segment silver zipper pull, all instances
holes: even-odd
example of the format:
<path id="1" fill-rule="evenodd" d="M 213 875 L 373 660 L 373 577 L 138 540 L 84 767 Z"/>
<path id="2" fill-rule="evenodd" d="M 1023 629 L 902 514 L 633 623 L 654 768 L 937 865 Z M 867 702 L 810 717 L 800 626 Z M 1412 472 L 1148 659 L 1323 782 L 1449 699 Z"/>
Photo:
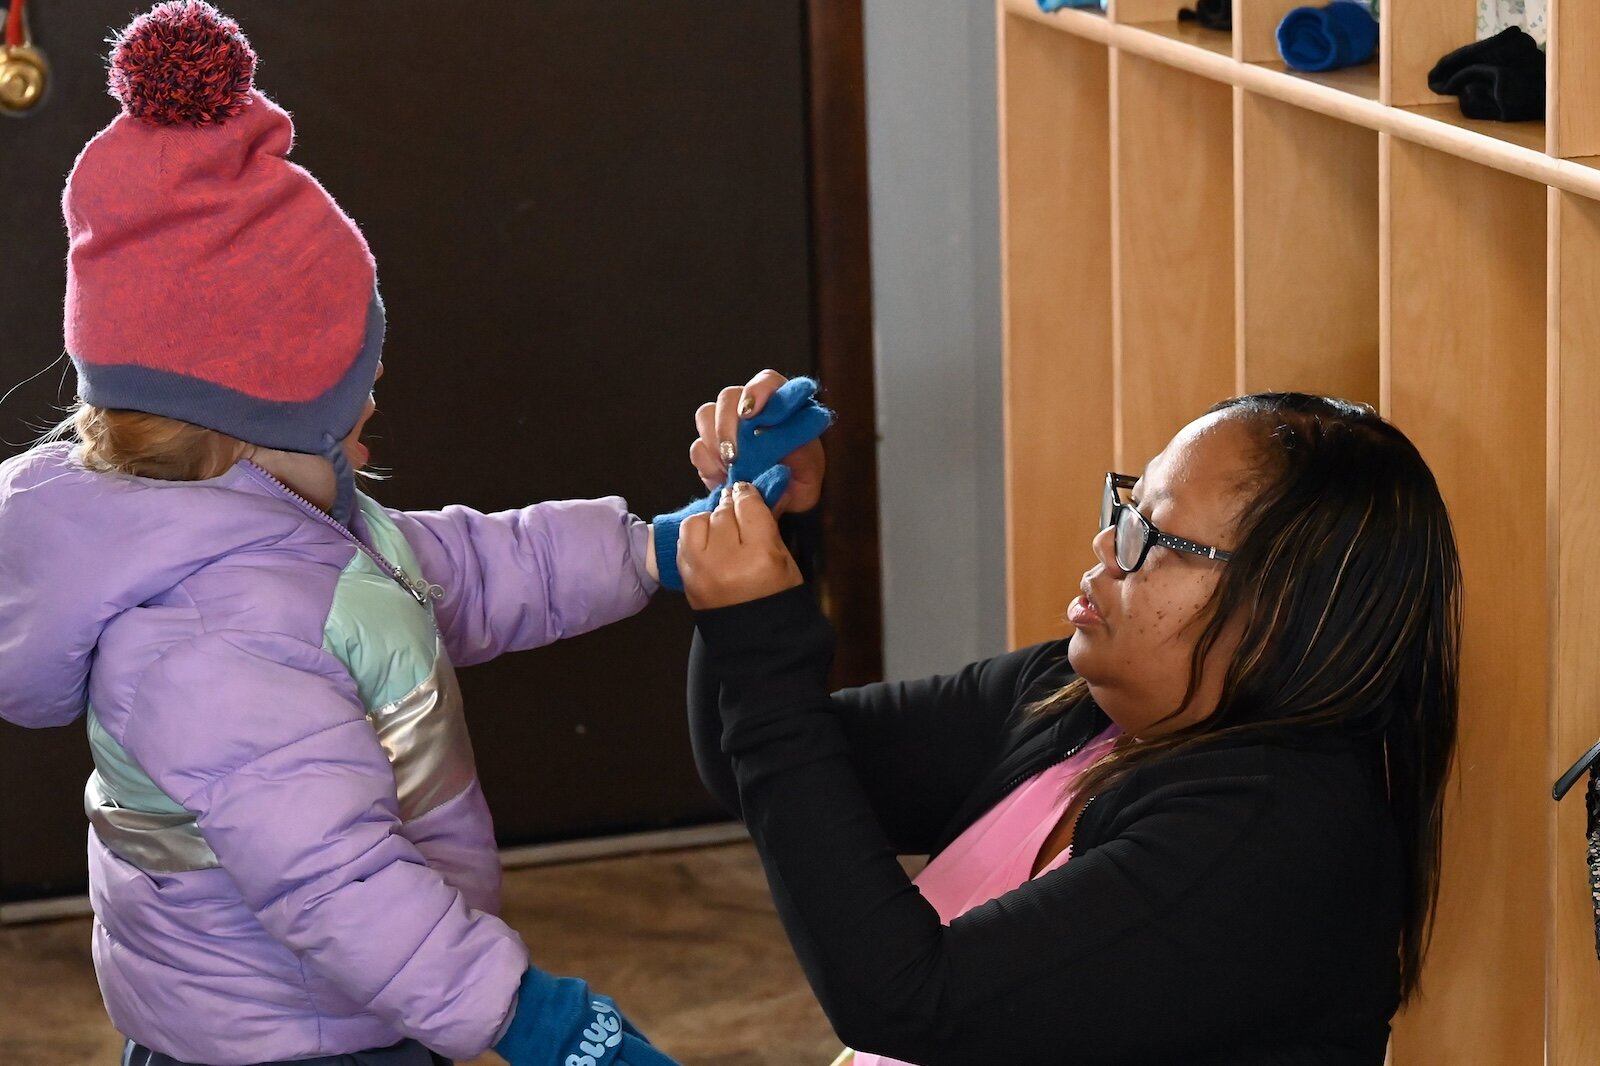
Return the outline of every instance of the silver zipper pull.
<path id="1" fill-rule="evenodd" d="M 402 570 L 397 569 L 397 576 L 420 605 L 427 606 L 430 601 L 437 601 L 442 599 L 445 591 L 441 586 L 429 582 L 421 578 L 413 578 Z"/>

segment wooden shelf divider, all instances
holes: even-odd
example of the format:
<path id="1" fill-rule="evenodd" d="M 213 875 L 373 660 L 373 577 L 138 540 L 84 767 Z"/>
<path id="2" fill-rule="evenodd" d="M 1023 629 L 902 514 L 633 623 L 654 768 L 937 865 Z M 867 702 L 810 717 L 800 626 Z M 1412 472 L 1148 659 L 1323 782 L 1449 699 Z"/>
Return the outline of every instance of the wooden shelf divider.
<path id="1" fill-rule="evenodd" d="M 1004 63 L 999 90 L 1004 172 L 1001 209 L 1005 347 L 1015 356 L 1004 364 L 1006 438 L 1030 443 L 1005 451 L 1009 639 L 1019 646 L 1065 633 L 1063 587 L 1070 587 L 1089 564 L 1093 511 L 1069 487 L 1095 484 L 1112 465 L 1113 363 L 1111 214 L 1108 53 L 1091 40 L 1062 36 L 1025 19 L 1002 24 Z M 1082 540 L 1062 543 L 1063 531 L 1082 529 Z M 1065 395 L 1074 398 L 1070 409 L 1060 402 Z"/>
<path id="2" fill-rule="evenodd" d="M 1600 602 L 1591 585 L 1600 568 L 1600 421 L 1600 303 L 1600 204 L 1552 190 L 1550 200 L 1549 356 L 1546 439 L 1549 520 L 1547 554 L 1551 633 L 1550 758 L 1544 773 L 1551 782 L 1600 736 L 1600 661 L 1594 635 L 1600 631 Z M 1577 787 L 1564 802 L 1550 808 L 1554 910 L 1550 931 L 1551 981 L 1560 994 L 1551 998 L 1548 1023 L 1553 1066 L 1573 1066 L 1600 1061 L 1600 1026 L 1594 1021 L 1600 998 L 1600 964 L 1596 963 L 1589 882 L 1576 859 L 1587 827 Z"/>
<path id="3" fill-rule="evenodd" d="M 1547 102 L 1547 121 L 1550 125 L 1550 153 L 1567 159 L 1600 156 L 1600 79 L 1600 4 L 1592 0 L 1550 0 L 1547 53 L 1549 98 Z"/>
<path id="4" fill-rule="evenodd" d="M 1380 61 L 1383 75 L 1383 102 L 1393 106 L 1407 106 L 1445 102 L 1455 105 L 1453 98 L 1438 96 L 1427 87 L 1427 75 L 1442 56 L 1476 38 L 1476 5 L 1470 0 L 1383 0 L 1381 7 Z"/>
<path id="5" fill-rule="evenodd" d="M 1548 627 L 1544 609 L 1546 534 L 1545 394 L 1547 319 L 1547 194 L 1543 186 L 1402 141 L 1391 141 L 1385 194 L 1392 204 L 1381 253 L 1388 259 L 1389 344 L 1383 355 L 1389 381 L 1383 412 L 1414 440 L 1438 479 L 1450 511 L 1462 559 L 1464 592 L 1461 724 L 1455 774 L 1447 803 L 1444 873 L 1423 999 L 1397 1017 L 1394 1028 L 1394 1065 L 1543 1062 L 1546 938 L 1550 868 L 1548 750 Z M 1505 588 L 1512 553 L 1529 576 L 1527 617 L 1508 622 Z"/>
<path id="6" fill-rule="evenodd" d="M 1379 399 L 1379 219 L 1378 136 L 1374 132 L 1237 89 L 1234 102 L 1236 247 L 1235 316 L 1238 324 L 1236 393 L 1293 389 L 1336 395 L 1377 406 Z"/>
<path id="7" fill-rule="evenodd" d="M 1112 89 L 1117 115 L 1138 117 L 1113 124 L 1115 210 L 1114 214 L 1116 406 L 1121 418 L 1115 434 L 1117 469 L 1136 471 L 1194 416 L 1197 396 L 1217 402 L 1234 394 L 1234 307 L 1232 99 L 1228 88 L 1134 55 L 1112 52 Z"/>

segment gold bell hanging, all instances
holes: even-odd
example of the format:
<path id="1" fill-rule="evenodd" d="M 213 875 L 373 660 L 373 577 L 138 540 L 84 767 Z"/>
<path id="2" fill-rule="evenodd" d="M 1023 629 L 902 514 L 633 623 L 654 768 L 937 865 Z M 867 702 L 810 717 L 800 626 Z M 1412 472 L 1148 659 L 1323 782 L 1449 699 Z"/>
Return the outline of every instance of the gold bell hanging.
<path id="1" fill-rule="evenodd" d="M 49 80 L 49 66 L 45 57 L 29 40 L 22 15 L 25 0 L 12 0 L 6 17 L 4 42 L 0 44 L 0 114 L 16 117 L 24 116 L 38 107 L 45 97 Z"/>

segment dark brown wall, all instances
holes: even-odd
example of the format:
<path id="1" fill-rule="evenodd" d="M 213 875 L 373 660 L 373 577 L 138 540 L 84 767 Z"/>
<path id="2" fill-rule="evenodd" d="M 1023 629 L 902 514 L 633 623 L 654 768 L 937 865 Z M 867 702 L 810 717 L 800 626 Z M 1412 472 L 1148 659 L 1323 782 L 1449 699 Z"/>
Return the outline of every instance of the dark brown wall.
<path id="1" fill-rule="evenodd" d="M 297 116 L 296 153 L 361 224 L 376 254 L 390 325 L 373 456 L 394 473 L 378 497 L 402 508 L 462 502 L 490 510 L 542 499 L 620 493 L 645 517 L 698 493 L 686 459 L 693 406 L 765 365 L 796 373 L 815 369 L 814 295 L 809 223 L 805 4 L 793 1 L 602 5 L 585 0 L 508 0 L 465 7 L 408 0 L 238 0 L 223 7 L 240 21 L 262 57 L 257 84 Z M 463 672 L 476 749 L 504 843 L 697 822 L 721 815 L 695 780 L 682 727 L 681 695 L 688 615 L 677 597 L 663 596 L 639 617 L 589 636 Z M 57 68 L 53 97 L 37 117 L 0 124 L 0 383 L 44 372 L 0 405 L 1 455 L 18 451 L 71 395 L 71 371 L 58 364 L 65 241 L 57 205 L 62 181 L 80 145 L 115 114 L 103 87 L 103 37 L 126 20 L 130 0 L 32 0 L 35 36 Z M 81 888 L 83 829 L 79 795 L 88 766 L 81 728 L 33 734 L 0 724 L 0 898 Z"/>

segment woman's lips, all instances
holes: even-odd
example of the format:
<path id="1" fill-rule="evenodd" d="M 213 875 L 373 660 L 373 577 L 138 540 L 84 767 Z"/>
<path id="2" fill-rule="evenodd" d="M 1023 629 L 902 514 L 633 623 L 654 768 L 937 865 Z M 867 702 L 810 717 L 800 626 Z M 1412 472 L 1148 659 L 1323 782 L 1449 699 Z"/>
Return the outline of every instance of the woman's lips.
<path id="1" fill-rule="evenodd" d="M 1080 596 L 1074 599 L 1068 607 L 1067 612 L 1067 619 L 1073 626 L 1081 628 L 1087 626 L 1102 625 L 1104 621 L 1102 614 L 1085 587 Z"/>

